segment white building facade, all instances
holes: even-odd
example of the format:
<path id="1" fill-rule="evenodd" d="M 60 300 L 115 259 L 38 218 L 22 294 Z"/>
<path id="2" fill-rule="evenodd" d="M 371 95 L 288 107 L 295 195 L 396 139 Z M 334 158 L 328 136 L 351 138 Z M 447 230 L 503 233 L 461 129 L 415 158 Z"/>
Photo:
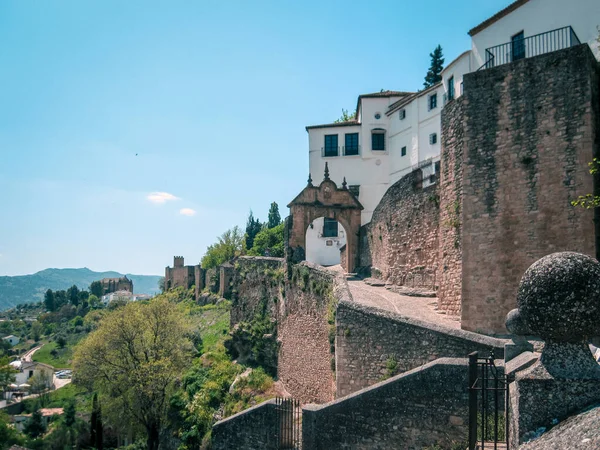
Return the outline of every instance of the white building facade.
<path id="1" fill-rule="evenodd" d="M 441 111 L 445 105 L 463 94 L 463 76 L 468 73 L 584 43 L 588 43 L 599 60 L 600 54 L 598 39 L 600 20 L 600 0 L 573 0 L 566 5 L 564 0 L 518 0 L 471 30 L 472 48 L 461 54 L 443 69 L 440 83 L 418 92 L 386 91 L 358 96 L 355 121 L 305 127 L 309 136 L 309 169 L 315 184 L 319 184 L 327 161 L 331 178 L 339 187 L 345 181 L 364 207 L 361 217 L 361 226 L 369 223 L 375 209 L 389 187 L 416 169 L 421 169 L 424 188 L 436 182 L 438 176 L 441 146 Z M 306 260 L 323 265 L 334 265 L 340 262 L 339 250 L 345 243 L 345 229 L 321 218 L 315 220 L 306 232 Z"/>

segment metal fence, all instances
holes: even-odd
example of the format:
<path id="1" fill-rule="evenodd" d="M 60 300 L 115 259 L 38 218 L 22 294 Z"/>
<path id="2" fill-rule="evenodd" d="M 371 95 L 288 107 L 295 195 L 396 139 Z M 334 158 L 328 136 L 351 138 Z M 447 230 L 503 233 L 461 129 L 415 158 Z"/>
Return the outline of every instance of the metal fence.
<path id="1" fill-rule="evenodd" d="M 302 410 L 299 401 L 294 399 L 276 397 L 276 407 L 278 426 L 278 432 L 276 437 L 277 443 L 279 449 L 291 449 L 298 450 L 302 449 Z"/>
<path id="2" fill-rule="evenodd" d="M 488 357 L 479 358 L 478 352 L 473 352 L 469 356 L 469 450 L 493 450 L 508 449 L 509 434 L 508 405 L 509 398 L 508 393 L 509 382 L 502 370 L 495 365 L 493 350 Z"/>
<path id="3" fill-rule="evenodd" d="M 571 47 L 580 44 L 579 39 L 571 26 L 565 27 L 528 37 L 520 37 L 516 36 L 509 42 L 486 49 L 485 54 L 486 62 L 477 70 L 482 70 L 516 61 L 520 59 L 532 57 Z"/>

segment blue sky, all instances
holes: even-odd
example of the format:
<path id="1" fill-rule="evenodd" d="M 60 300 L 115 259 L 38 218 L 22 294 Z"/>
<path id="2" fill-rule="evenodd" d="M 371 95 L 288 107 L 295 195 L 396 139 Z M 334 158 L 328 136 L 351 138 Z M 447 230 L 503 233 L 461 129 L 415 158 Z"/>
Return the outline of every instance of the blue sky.
<path id="1" fill-rule="evenodd" d="M 264 221 L 271 201 L 278 202 L 283 217 L 288 214 L 285 205 L 305 186 L 308 169 L 308 141 L 305 125 L 329 122 L 339 117 L 342 108 L 354 109 L 357 95 L 383 89 L 414 90 L 421 89 L 431 50 L 441 43 L 447 63 L 471 46 L 467 31 L 511 2 L 507 0 L 403 1 L 273 1 L 1 0 L 0 15 L 0 275 L 27 274 L 50 267 L 76 267 L 144 274 L 162 274 L 174 255 L 184 255 L 187 263 L 197 263 L 215 237 L 234 225 L 244 226 L 250 208 Z"/>

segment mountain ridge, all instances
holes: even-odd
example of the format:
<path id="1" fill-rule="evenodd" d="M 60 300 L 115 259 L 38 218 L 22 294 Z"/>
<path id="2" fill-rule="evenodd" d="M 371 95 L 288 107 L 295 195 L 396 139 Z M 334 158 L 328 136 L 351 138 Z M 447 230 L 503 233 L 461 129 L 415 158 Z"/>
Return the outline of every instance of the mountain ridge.
<path id="1" fill-rule="evenodd" d="M 57 290 L 66 289 L 75 284 L 81 289 L 88 289 L 91 282 L 105 278 L 126 276 L 133 281 L 134 293 L 154 294 L 158 292 L 158 283 L 160 276 L 152 275 L 123 274 L 113 271 L 96 272 L 88 268 L 47 268 L 33 274 L 13 276 L 0 276 L 0 310 L 8 309 L 19 304 L 40 302 L 43 298 L 44 292 L 48 289 Z"/>

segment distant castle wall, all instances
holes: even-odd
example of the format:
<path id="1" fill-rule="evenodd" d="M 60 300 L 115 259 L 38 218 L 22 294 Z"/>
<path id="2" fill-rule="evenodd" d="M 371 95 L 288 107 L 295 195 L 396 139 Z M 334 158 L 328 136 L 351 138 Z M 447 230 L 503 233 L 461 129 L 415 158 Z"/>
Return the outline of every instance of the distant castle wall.
<path id="1" fill-rule="evenodd" d="M 125 276 L 118 278 L 105 278 L 100 281 L 103 289 L 103 295 L 109 294 L 115 292 L 123 290 L 133 293 L 133 282 Z"/>
<path id="2" fill-rule="evenodd" d="M 165 289 L 167 290 L 179 287 L 183 287 L 184 289 L 188 289 L 195 285 L 196 277 L 196 267 L 200 268 L 200 266 L 184 266 L 184 258 L 181 256 L 174 256 L 174 267 L 165 267 Z"/>

